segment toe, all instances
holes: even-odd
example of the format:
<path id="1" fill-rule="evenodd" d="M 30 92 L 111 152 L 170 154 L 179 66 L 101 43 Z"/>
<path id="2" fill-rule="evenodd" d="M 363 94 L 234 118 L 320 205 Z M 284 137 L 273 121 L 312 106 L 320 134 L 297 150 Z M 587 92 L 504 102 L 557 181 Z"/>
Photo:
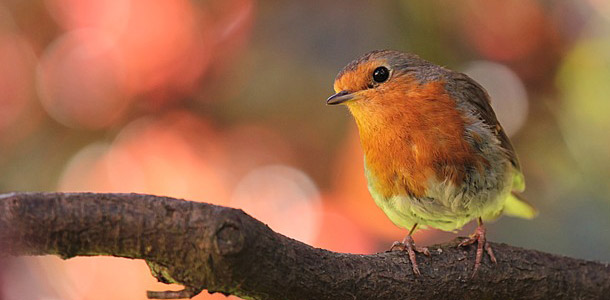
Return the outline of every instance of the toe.
<path id="1" fill-rule="evenodd" d="M 465 239 L 460 242 L 457 247 L 459 248 L 462 247 L 468 246 L 475 243 L 477 240 L 477 238 L 470 237 L 470 238 Z"/>
<path id="2" fill-rule="evenodd" d="M 420 276 L 421 274 L 421 273 L 418 268 L 418 267 L 416 264 L 412 264 L 412 269 L 414 273 L 416 276 Z"/>
<path id="3" fill-rule="evenodd" d="M 485 245 L 485 249 L 489 256 L 491 261 L 495 264 L 497 264 L 497 260 L 492 249 L 490 244 L 486 242 Z"/>
<path id="4" fill-rule="evenodd" d="M 426 247 L 417 247 L 415 250 L 418 252 L 423 254 L 427 256 L 431 256 L 429 249 Z"/>
<path id="5" fill-rule="evenodd" d="M 406 247 L 406 245 L 405 244 L 401 242 L 395 241 L 391 246 L 389 250 L 390 252 L 395 251 L 405 251 Z"/>

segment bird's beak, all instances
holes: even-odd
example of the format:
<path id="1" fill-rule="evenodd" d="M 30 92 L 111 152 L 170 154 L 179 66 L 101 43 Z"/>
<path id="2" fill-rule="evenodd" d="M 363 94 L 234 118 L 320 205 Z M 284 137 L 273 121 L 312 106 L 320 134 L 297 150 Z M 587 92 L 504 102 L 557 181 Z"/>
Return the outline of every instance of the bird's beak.
<path id="1" fill-rule="evenodd" d="M 349 92 L 344 90 L 337 93 L 329 97 L 326 101 L 327 105 L 335 105 L 344 103 L 348 101 L 358 99 L 357 95 L 353 93 L 349 93 Z"/>

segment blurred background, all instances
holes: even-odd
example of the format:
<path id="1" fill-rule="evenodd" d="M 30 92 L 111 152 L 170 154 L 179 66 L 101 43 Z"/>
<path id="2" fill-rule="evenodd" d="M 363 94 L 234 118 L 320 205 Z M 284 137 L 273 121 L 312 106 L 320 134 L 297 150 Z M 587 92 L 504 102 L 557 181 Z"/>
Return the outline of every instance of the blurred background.
<path id="1" fill-rule="evenodd" d="M 349 253 L 372 253 L 387 250 L 393 241 L 402 239 L 407 230 L 396 228 L 375 205 L 366 190 L 361 151 L 354 122 L 344 107 L 325 107 L 336 73 L 351 60 L 372 49 L 389 48 L 413 52 L 436 63 L 469 74 L 487 88 L 499 118 L 513 140 L 522 163 L 528 187 L 524 195 L 539 209 L 540 215 L 532 221 L 504 217 L 488 226 L 490 240 L 585 259 L 610 261 L 610 2 L 602 0 L 524 1 L 513 0 L 425 1 L 323 1 L 183 0 L 161 1 L 127 0 L 104 1 L 86 0 L 0 0 L 0 191 L 82 191 L 151 193 L 241 208 L 279 232 L 317 247 Z M 167 290 L 165 285 L 156 283 L 143 262 L 108 257 L 61 259 L 52 256 L 19 258 L 1 263 L 0 300 L 58 299 L 145 299 L 145 290 Z M 428 245 L 454 238 L 456 234 L 429 230 L 416 232 L 417 244 Z M 226 299 L 221 295 L 209 295 L 205 292 L 194 299 Z M 468 235 L 475 228 L 471 223 L 458 234 Z"/>

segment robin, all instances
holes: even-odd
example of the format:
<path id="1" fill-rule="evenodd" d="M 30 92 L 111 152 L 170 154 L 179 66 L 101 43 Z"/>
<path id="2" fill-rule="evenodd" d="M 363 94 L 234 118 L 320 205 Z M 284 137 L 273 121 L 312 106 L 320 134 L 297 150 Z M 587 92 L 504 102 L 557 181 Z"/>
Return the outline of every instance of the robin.
<path id="1" fill-rule="evenodd" d="M 402 242 L 394 242 L 390 250 L 400 250 L 408 252 L 414 274 L 419 275 L 415 252 L 430 255 L 428 249 L 415 246 L 412 236 L 417 228 L 433 227 L 446 231 L 454 231 L 476 218 L 478 223 L 475 233 L 460 243 L 459 247 L 477 243 L 476 259 L 472 276 L 476 275 L 485 249 L 492 262 L 497 263 L 493 251 L 487 242 L 483 220 L 494 219 L 502 213 L 523 218 L 534 218 L 536 210 L 517 194 L 525 189 L 524 177 L 515 150 L 492 109 L 488 95 L 482 87 L 467 75 L 444 68 L 422 59 L 413 54 L 389 50 L 378 50 L 370 52 L 351 62 L 339 72 L 334 83 L 335 94 L 326 99 L 328 105 L 346 104 L 356 121 L 364 154 L 364 169 L 369 191 L 376 203 L 395 225 L 410 230 Z"/>

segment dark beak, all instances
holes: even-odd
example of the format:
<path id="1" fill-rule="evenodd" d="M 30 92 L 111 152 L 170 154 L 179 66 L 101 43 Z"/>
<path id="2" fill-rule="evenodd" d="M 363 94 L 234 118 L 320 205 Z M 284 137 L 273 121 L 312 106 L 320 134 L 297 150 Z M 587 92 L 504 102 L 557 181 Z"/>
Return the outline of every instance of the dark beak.
<path id="1" fill-rule="evenodd" d="M 352 94 L 347 91 L 341 91 L 329 97 L 326 101 L 327 105 L 335 105 L 339 104 L 355 99 L 356 95 Z"/>

